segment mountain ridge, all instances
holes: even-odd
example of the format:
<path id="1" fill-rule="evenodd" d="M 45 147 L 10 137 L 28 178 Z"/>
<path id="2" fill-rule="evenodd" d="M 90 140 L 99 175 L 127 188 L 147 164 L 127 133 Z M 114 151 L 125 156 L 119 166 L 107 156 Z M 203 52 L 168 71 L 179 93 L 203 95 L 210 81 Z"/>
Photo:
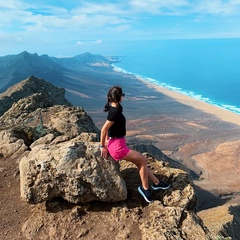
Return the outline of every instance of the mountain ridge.
<path id="1" fill-rule="evenodd" d="M 81 106 L 88 110 L 90 109 L 98 103 L 97 108 L 99 108 L 103 105 L 105 101 L 101 91 L 96 91 L 96 89 L 102 89 L 104 85 L 108 85 L 109 82 L 113 82 L 115 77 L 123 73 L 114 73 L 112 63 L 116 62 L 119 58 L 115 57 L 107 57 L 100 55 L 94 55 L 90 53 L 85 53 L 77 55 L 73 57 L 58 58 L 54 57 L 50 57 L 46 54 L 40 56 L 36 53 L 32 54 L 26 51 L 20 53 L 15 55 L 8 55 L 0 58 L 0 93 L 6 91 L 11 86 L 30 76 L 33 76 L 37 78 L 43 79 L 57 86 L 65 89 L 66 93 L 66 98 L 72 103 L 77 106 Z M 93 97 L 93 92 L 95 93 L 95 97 L 99 99 L 97 103 Z"/>
<path id="2" fill-rule="evenodd" d="M 101 70 L 111 68 L 111 63 L 116 60 L 109 60 L 109 58 L 99 55 L 94 55 L 90 53 L 85 53 L 77 55 L 73 57 L 66 58 L 62 58 L 50 57 L 46 54 L 40 55 L 40 56 L 36 53 L 32 54 L 26 51 L 24 51 L 18 54 L 0 57 L 0 92 L 4 92 L 9 87 L 32 75 L 46 80 L 56 85 L 63 87 L 69 84 L 75 78 L 80 78 L 79 75 L 83 75 L 91 71 L 96 71 L 97 68 L 101 67 Z"/>

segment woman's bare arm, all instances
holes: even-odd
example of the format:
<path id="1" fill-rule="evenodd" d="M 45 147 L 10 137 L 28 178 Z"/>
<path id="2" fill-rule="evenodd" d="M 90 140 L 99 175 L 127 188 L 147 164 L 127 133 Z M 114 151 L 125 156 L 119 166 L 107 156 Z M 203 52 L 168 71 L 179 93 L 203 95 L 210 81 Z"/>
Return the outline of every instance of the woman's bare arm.
<path id="1" fill-rule="evenodd" d="M 105 147 L 105 143 L 108 138 L 108 131 L 113 124 L 115 122 L 107 120 L 103 126 L 101 130 L 100 142 L 101 156 L 105 158 L 107 157 L 107 148 Z"/>

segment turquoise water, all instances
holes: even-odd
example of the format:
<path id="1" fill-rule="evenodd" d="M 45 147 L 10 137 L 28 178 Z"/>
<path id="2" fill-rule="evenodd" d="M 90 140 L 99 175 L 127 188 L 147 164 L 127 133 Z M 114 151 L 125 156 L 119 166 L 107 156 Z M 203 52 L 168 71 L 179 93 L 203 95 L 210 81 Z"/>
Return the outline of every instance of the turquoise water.
<path id="1" fill-rule="evenodd" d="M 240 39 L 207 39 L 205 40 L 166 40 L 156 41 L 134 42 L 125 45 L 122 56 L 120 58 L 121 62 L 114 64 L 117 70 L 132 73 L 141 77 L 148 81 L 172 90 L 209 103 L 236 113 L 240 115 L 240 102 L 239 98 L 240 84 Z"/>

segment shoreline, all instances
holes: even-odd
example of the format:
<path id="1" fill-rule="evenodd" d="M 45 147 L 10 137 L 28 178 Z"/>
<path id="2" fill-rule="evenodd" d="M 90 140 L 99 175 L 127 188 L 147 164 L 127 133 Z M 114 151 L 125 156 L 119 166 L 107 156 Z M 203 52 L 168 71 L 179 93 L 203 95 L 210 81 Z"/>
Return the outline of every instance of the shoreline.
<path id="1" fill-rule="evenodd" d="M 153 83 L 149 82 L 146 80 L 136 75 L 136 79 L 148 86 L 148 88 L 152 88 L 161 93 L 176 100 L 177 101 L 185 105 L 187 105 L 199 110 L 203 111 L 203 112 L 211 114 L 220 119 L 223 121 L 229 122 L 237 125 L 240 126 L 240 115 L 237 114 L 230 111 L 210 104 L 201 100 L 192 98 L 191 97 L 168 89 Z"/>

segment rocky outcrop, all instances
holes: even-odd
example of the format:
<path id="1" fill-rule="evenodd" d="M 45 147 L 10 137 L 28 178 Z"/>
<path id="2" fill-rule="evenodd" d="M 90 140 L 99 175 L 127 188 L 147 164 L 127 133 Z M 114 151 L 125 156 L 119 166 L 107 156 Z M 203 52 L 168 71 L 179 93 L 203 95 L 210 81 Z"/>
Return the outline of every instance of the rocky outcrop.
<path id="1" fill-rule="evenodd" d="M 202 218 L 204 223 L 208 228 L 211 232 L 213 236 L 219 236 L 219 239 L 223 239 L 223 237 L 226 237 L 226 239 L 231 239 L 236 240 L 240 239 L 240 232 L 239 228 L 240 222 L 240 206 L 235 203 L 231 204 L 228 204 L 210 209 L 202 210 L 204 211 L 199 212 L 199 216 Z M 236 199 L 235 202 L 239 202 L 240 197 L 236 195 Z M 231 238 L 228 237 L 231 236 Z"/>
<path id="2" fill-rule="evenodd" d="M 125 200 L 127 196 L 126 184 L 120 175 L 118 164 L 111 159 L 107 160 L 102 159 L 100 155 L 99 146 L 99 142 L 90 142 L 82 140 L 81 136 L 69 141 L 57 144 L 53 143 L 37 145 L 30 151 L 26 152 L 20 161 L 21 197 L 30 203 L 38 203 L 51 200 L 56 197 L 60 197 L 72 203 L 84 203 L 96 200 L 101 201 L 113 202 Z M 97 139 L 94 135 L 92 141 Z"/>
<path id="3" fill-rule="evenodd" d="M 47 108 L 37 108 L 34 112 L 23 111 L 21 114 L 21 111 L 15 113 L 15 107 L 20 108 L 19 101 L 0 118 L 0 125 L 4 130 L 0 131 L 0 152 L 4 158 L 18 156 L 31 147 L 33 147 L 39 144 L 47 144 L 53 141 L 57 142 L 66 141 L 76 137 L 82 133 L 96 133 L 95 141 L 99 141 L 99 131 L 91 119 L 81 107 L 70 107 L 57 105 Z M 24 99 L 20 101 L 21 103 Z"/>
<path id="4" fill-rule="evenodd" d="M 197 200 L 187 174 L 184 171 L 172 168 L 166 163 L 162 161 L 157 161 L 148 155 L 149 166 L 160 178 L 171 183 L 171 189 L 165 192 L 161 191 L 152 192 L 154 200 L 153 204 L 148 204 L 142 199 L 137 191 L 137 187 L 140 183 L 136 166 L 131 163 L 123 161 L 120 162 L 120 175 L 125 181 L 127 186 L 128 196 L 126 200 L 115 203 L 109 203 L 105 204 L 98 201 L 79 205 L 69 205 L 65 202 L 54 199 L 38 206 L 23 226 L 22 230 L 24 235 L 28 239 L 32 239 L 38 237 L 44 239 L 79 239 L 144 239 L 178 239 L 195 240 L 212 239 L 210 234 L 194 210 L 197 203 Z"/>
<path id="5" fill-rule="evenodd" d="M 23 102 L 19 103 L 21 107 L 23 111 L 29 109 L 31 105 L 38 105 L 38 107 L 49 107 L 55 105 L 60 105 L 73 106 L 70 102 L 65 99 L 65 89 L 57 87 L 47 82 L 42 79 L 39 79 L 33 76 L 32 76 L 9 88 L 4 92 L 0 94 L 0 116 L 11 108 L 13 104 L 17 102 L 21 99 L 28 98 Z M 35 96 L 31 95 L 35 94 Z M 15 105 L 15 109 L 17 109 L 16 107 Z"/>

